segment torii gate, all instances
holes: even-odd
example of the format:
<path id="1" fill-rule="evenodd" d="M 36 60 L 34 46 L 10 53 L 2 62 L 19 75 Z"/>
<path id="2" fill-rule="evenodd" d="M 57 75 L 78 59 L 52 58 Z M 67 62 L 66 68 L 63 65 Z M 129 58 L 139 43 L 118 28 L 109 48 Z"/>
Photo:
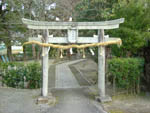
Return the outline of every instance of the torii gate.
<path id="1" fill-rule="evenodd" d="M 124 22 L 124 18 L 109 21 L 95 22 L 51 22 L 39 21 L 35 21 L 23 18 L 22 20 L 24 24 L 26 24 L 29 29 L 42 30 L 44 30 L 45 31 L 43 37 L 45 41 L 43 42 L 48 43 L 63 43 L 72 44 L 76 43 L 80 44 L 87 43 L 95 43 L 102 42 L 117 41 L 121 39 L 119 38 L 110 38 L 105 36 L 104 34 L 104 30 L 107 29 L 114 29 L 119 28 L 119 24 Z M 105 46 L 99 46 L 98 49 L 98 87 L 100 99 L 102 101 L 107 101 L 108 99 L 108 98 L 105 94 Z M 43 80 L 42 87 L 42 96 L 46 97 L 48 94 L 48 54 L 44 54 L 46 55 L 43 56 L 42 67 Z M 79 37 L 78 34 L 78 30 L 83 30 L 81 29 L 94 30 L 98 30 L 98 36 L 94 37 Z M 67 30 L 68 32 L 68 36 L 66 37 L 53 37 L 49 36 L 49 31 L 47 30 Z M 43 51 L 47 51 L 47 53 L 48 53 L 48 47 L 43 47 Z M 31 41 L 32 40 L 36 40 L 36 38 L 33 38 L 29 40 Z"/>

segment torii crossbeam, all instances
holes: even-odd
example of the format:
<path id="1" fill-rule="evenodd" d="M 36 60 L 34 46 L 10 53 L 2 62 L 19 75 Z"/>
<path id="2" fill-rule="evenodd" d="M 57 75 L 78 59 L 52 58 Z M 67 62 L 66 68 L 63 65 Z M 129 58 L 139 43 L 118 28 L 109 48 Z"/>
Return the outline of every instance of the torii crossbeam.
<path id="1" fill-rule="evenodd" d="M 110 29 L 114 29 L 119 28 L 119 24 L 123 23 L 124 22 L 124 18 L 109 21 L 93 22 L 54 22 L 36 21 L 23 18 L 22 20 L 24 24 L 26 24 L 29 29 L 42 30 L 46 31 L 45 32 L 44 36 L 43 34 L 44 41 L 45 39 L 44 43 L 63 43 L 74 44 L 81 43 L 79 44 L 88 43 L 94 43 L 103 42 L 114 41 L 121 40 L 118 38 L 109 38 L 107 35 L 107 38 L 104 34 L 104 30 Z M 105 46 L 99 46 L 98 49 L 98 86 L 100 99 L 102 102 L 110 100 L 109 99 L 105 94 Z M 43 72 L 43 79 L 42 92 L 42 96 L 46 97 L 48 94 L 48 54 L 45 54 L 45 56 L 43 56 L 43 62 L 42 60 L 43 68 L 42 66 Z M 79 37 L 78 34 L 78 30 L 83 30 L 81 29 L 98 30 L 98 36 L 92 37 Z M 48 30 L 63 30 L 61 29 L 65 29 L 69 32 L 68 33 L 67 37 L 51 37 Z M 41 41 L 41 39 L 36 37 L 32 37 L 31 39 L 30 37 L 30 41 L 38 40 Z M 43 51 L 48 51 L 48 48 L 46 47 L 42 47 L 44 48 Z"/>

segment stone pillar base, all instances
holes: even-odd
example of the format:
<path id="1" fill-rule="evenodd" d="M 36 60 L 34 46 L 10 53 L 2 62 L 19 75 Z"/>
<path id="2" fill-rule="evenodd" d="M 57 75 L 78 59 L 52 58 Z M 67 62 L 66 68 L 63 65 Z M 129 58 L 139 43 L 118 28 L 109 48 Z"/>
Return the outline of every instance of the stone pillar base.
<path id="1" fill-rule="evenodd" d="M 37 104 L 42 104 L 55 105 L 56 101 L 56 98 L 51 95 L 53 94 L 49 93 L 48 96 L 45 97 L 41 96 L 37 99 Z"/>
<path id="2" fill-rule="evenodd" d="M 98 96 L 96 96 L 95 99 L 97 101 L 103 103 L 112 101 L 111 97 L 109 96 L 102 97 Z"/>

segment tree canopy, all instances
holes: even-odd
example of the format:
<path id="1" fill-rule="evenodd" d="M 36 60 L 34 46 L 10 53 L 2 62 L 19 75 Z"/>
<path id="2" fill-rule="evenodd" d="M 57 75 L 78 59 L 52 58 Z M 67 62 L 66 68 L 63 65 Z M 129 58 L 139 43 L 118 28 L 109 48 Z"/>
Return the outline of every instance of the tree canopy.
<path id="1" fill-rule="evenodd" d="M 150 9 L 149 5 L 150 5 L 148 0 L 147 1 L 137 0 L 139 1 L 133 0 L 129 2 L 120 2 L 120 4 L 116 4 L 116 7 L 115 7 L 113 16 L 109 19 L 120 18 L 122 17 L 125 18 L 125 22 L 121 25 L 119 29 L 111 31 L 110 32 L 111 35 L 120 37 L 122 39 L 123 43 L 122 48 L 121 46 L 120 51 L 118 51 L 119 47 L 118 50 L 115 46 L 113 49 L 113 52 L 118 56 L 130 56 L 139 55 L 138 53 L 140 48 L 141 48 L 147 44 L 147 40 L 150 38 L 150 34 L 149 30 L 150 26 L 150 15 L 149 11 Z"/>
<path id="2" fill-rule="evenodd" d="M 116 46 L 112 46 L 113 54 L 117 56 L 131 56 L 138 55 L 138 50 L 144 46 L 146 46 L 147 41 L 150 37 L 150 31 L 149 33 L 150 25 L 150 12 L 149 14 L 150 8 L 150 4 L 149 0 L 103 0 L 83 0 L 80 2 L 81 3 L 77 5 L 76 10 L 78 12 L 76 18 L 77 21 L 98 21 L 116 19 L 121 18 L 125 18 L 125 22 L 122 24 L 121 25 L 119 29 L 109 31 L 105 31 L 111 36 L 116 36 L 121 38 L 123 42 L 123 44 L 120 49 Z"/>
<path id="3" fill-rule="evenodd" d="M 139 49 L 146 45 L 150 37 L 150 1 L 148 0 L 60 0 L 6 0 L 0 0 L 0 41 L 2 41 L 6 44 L 9 49 L 7 50 L 11 50 L 11 46 L 17 39 L 19 42 L 23 42 L 29 35 L 33 35 L 31 31 L 29 32 L 22 23 L 21 20 L 23 17 L 35 20 L 57 21 L 57 17 L 61 21 L 69 21 L 69 17 L 73 17 L 73 21 L 98 21 L 115 19 L 120 18 L 125 18 L 125 23 L 122 24 L 119 29 L 115 30 L 112 30 L 105 32 L 111 36 L 116 36 L 121 38 L 123 42 L 123 45 L 119 48 L 115 46 L 112 47 L 113 53 L 114 55 L 119 56 L 131 56 L 138 55 Z M 83 32 L 85 36 L 89 32 Z M 119 49 L 120 51 L 117 50 Z"/>

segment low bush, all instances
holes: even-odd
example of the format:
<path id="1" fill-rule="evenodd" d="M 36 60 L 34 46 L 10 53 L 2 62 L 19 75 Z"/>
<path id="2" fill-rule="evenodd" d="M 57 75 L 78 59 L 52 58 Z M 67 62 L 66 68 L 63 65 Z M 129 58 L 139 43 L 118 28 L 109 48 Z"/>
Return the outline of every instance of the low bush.
<path id="1" fill-rule="evenodd" d="M 23 64 L 25 63 L 20 63 L 12 62 L 10 63 L 1 63 L 0 66 L 2 79 L 2 83 L 7 86 L 9 87 L 20 88 L 28 88 L 32 89 L 34 88 L 38 88 L 40 87 L 41 79 L 41 67 L 39 63 L 30 63 L 26 65 Z"/>
<path id="2" fill-rule="evenodd" d="M 127 89 L 128 92 L 137 93 L 140 91 L 140 79 L 143 74 L 144 66 L 144 60 L 139 58 L 114 58 L 109 60 L 108 61 L 108 68 L 109 78 L 112 83 L 115 84 L 115 87 L 123 89 Z"/>

